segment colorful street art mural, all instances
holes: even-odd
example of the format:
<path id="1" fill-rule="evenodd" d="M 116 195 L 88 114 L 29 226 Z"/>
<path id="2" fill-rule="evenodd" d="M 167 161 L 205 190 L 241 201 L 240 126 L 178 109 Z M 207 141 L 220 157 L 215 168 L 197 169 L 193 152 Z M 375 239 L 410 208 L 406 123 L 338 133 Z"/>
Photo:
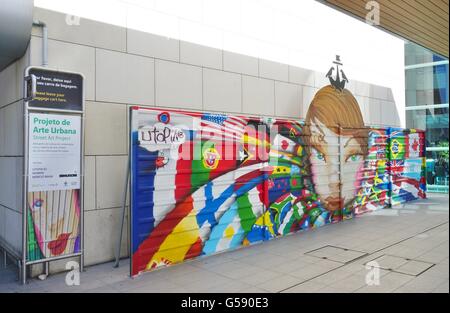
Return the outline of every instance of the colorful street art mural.
<path id="1" fill-rule="evenodd" d="M 425 196 L 424 171 L 424 150 L 423 131 L 365 127 L 357 101 L 347 89 L 329 85 L 319 90 L 310 104 L 305 120 L 296 120 L 191 112 L 133 107 L 131 127 L 132 185 L 131 216 L 132 256 L 131 275 L 182 261 L 264 241 L 298 231 L 314 228 L 352 218 L 356 215 Z"/>
<path id="2" fill-rule="evenodd" d="M 419 198 L 425 198 L 426 184 L 425 132 L 412 129 L 408 129 L 390 128 L 390 151 L 391 205 L 393 206 L 401 204 L 405 202 Z"/>
<path id="3" fill-rule="evenodd" d="M 79 189 L 74 190 L 51 191 L 33 192 L 28 192 L 27 225 L 28 225 L 27 234 L 28 243 L 27 250 L 27 261 L 33 261 L 73 254 L 80 252 L 80 202 Z"/>

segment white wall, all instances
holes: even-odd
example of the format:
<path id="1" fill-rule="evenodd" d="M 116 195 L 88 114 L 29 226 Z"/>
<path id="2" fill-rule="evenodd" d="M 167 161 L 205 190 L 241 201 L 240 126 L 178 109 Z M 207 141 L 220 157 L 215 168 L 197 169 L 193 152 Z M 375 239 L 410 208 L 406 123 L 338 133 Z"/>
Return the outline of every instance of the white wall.
<path id="1" fill-rule="evenodd" d="M 150 43 L 143 34 L 133 31 L 127 32 L 128 52 L 152 56 L 212 68 L 221 68 L 220 51 L 233 52 L 266 61 L 260 62 L 258 74 L 248 66 L 245 73 L 277 80 L 288 80 L 287 65 L 308 69 L 317 72 L 326 72 L 330 63 L 336 54 L 341 55 L 347 76 L 353 81 L 360 81 L 390 88 L 390 100 L 394 101 L 400 118 L 400 125 L 405 126 L 404 106 L 405 98 L 404 67 L 404 41 L 322 4 L 314 0 L 122 0 L 84 0 L 70 1 L 48 0 L 34 0 L 37 6 L 91 19 L 134 30 L 155 34 L 164 37 L 154 42 L 155 46 L 162 45 L 151 52 Z M 177 39 L 181 40 L 179 49 L 183 51 L 177 60 L 175 51 Z M 171 51 L 170 57 L 162 51 L 165 47 Z M 380 103 L 384 110 L 387 103 Z M 200 49 L 197 45 L 205 46 Z"/>

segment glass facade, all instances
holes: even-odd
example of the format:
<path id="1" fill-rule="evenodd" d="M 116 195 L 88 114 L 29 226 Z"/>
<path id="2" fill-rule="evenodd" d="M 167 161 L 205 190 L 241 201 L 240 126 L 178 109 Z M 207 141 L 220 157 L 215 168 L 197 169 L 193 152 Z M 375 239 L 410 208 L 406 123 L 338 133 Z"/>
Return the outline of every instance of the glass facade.
<path id="1" fill-rule="evenodd" d="M 449 71 L 449 65 L 448 60 L 441 57 L 422 47 L 412 43 L 405 43 L 405 50 L 406 99 L 406 128 L 417 128 L 426 130 L 427 155 L 427 186 L 429 192 L 444 192 L 448 193 L 449 175 Z"/>

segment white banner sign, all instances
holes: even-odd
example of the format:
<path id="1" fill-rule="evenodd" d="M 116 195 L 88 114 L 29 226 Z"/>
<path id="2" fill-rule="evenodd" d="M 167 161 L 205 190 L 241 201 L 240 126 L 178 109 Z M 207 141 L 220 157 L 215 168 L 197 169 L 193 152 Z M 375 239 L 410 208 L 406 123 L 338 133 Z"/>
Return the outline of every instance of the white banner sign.
<path id="1" fill-rule="evenodd" d="M 51 114 L 29 113 L 29 134 L 28 191 L 44 191 L 57 190 L 80 189 L 80 184 L 81 130 L 81 116 L 75 116 Z"/>

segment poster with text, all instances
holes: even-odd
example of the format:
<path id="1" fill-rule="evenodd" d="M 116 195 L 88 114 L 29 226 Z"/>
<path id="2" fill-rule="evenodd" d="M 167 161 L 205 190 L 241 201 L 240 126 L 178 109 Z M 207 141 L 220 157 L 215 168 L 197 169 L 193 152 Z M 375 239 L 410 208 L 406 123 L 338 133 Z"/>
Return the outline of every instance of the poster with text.
<path id="1" fill-rule="evenodd" d="M 30 192 L 40 191 L 67 190 L 79 189 L 80 185 L 81 127 L 81 116 L 76 116 L 52 114 L 29 113 L 29 135 L 28 190 Z"/>

